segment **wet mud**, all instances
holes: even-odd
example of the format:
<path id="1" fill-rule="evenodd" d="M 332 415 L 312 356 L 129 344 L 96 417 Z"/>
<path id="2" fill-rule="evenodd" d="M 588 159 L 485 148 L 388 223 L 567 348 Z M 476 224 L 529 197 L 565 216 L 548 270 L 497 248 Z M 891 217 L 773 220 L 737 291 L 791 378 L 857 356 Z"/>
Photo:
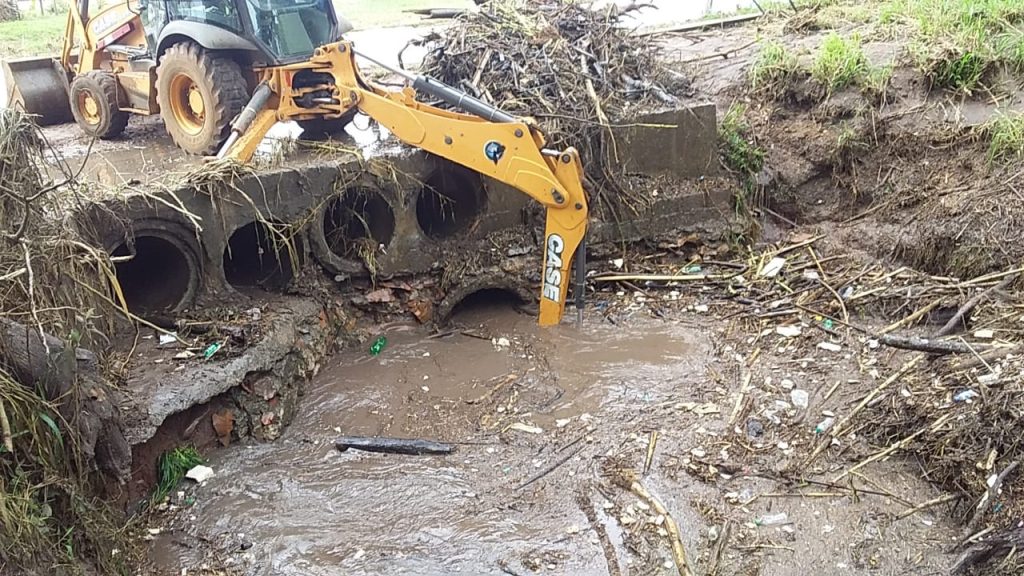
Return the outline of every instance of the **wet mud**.
<path id="1" fill-rule="evenodd" d="M 897 462 L 868 472 L 885 475 L 888 495 L 854 494 L 767 496 L 790 491 L 772 475 L 772 461 L 783 460 L 772 445 L 761 459 L 703 474 L 704 447 L 727 450 L 728 393 L 708 375 L 729 361 L 719 343 L 722 333 L 700 317 L 675 313 L 670 320 L 631 314 L 612 324 L 593 312 L 583 324 L 541 329 L 511 306 L 477 305 L 457 309 L 451 331 L 431 335 L 419 326 L 400 324 L 379 327 L 389 344 L 377 358 L 360 349 L 338 354 L 308 386 L 296 421 L 274 443 L 235 445 L 210 456 L 216 475 L 203 486 L 187 486 L 171 502 L 179 508 L 153 542 L 151 560 L 157 573 L 262 574 L 676 574 L 661 517 L 614 481 L 615 469 L 629 468 L 680 524 L 685 548 L 702 569 L 713 563 L 718 574 L 873 573 L 880 566 L 902 574 L 931 574 L 945 565 L 941 547 L 950 529 L 934 517 L 895 519 L 892 512 L 905 509 L 892 499 L 922 500 L 931 490 Z M 335 450 L 333 440 L 342 435 L 375 435 L 457 442 L 457 452 L 449 456 L 411 456 Z M 651 432 L 659 436 L 645 472 Z M 715 410 L 694 410 L 693 405 L 716 405 Z M 766 520 L 786 511 L 786 520 Z"/>

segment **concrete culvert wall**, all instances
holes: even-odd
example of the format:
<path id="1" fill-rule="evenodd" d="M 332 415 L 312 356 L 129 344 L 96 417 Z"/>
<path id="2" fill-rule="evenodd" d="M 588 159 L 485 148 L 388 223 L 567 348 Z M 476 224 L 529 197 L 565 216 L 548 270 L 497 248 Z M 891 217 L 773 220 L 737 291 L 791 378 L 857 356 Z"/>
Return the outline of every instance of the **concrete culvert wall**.
<path id="1" fill-rule="evenodd" d="M 447 239 L 470 228 L 485 208 L 486 197 L 480 175 L 458 165 L 445 165 L 436 170 L 424 181 L 424 186 L 417 195 L 416 212 L 418 223 L 426 235 L 435 239 Z"/>
<path id="2" fill-rule="evenodd" d="M 352 259 L 358 258 L 362 249 L 376 250 L 377 246 L 381 244 L 388 245 L 395 234 L 395 215 L 389 203 L 377 192 L 361 188 L 350 190 L 330 201 L 325 210 L 323 220 L 323 233 L 330 251 L 339 257 Z"/>
<path id="3" fill-rule="evenodd" d="M 194 294 L 199 282 L 199 273 L 194 262 L 183 249 L 170 240 L 160 236 L 138 234 L 134 239 L 117 246 L 111 253 L 114 258 L 133 256 L 129 260 L 115 262 L 117 279 L 129 309 L 145 314 L 173 310 L 183 305 Z"/>
<path id="4" fill-rule="evenodd" d="M 230 285 L 238 289 L 257 287 L 270 291 L 282 291 L 294 277 L 294 271 L 299 263 L 294 260 L 292 249 L 297 255 L 301 247 L 295 239 L 290 240 L 291 247 L 280 234 L 283 225 L 274 225 L 278 231 L 277 235 L 263 222 L 252 222 L 237 229 L 230 237 L 223 256 L 223 266 L 225 278 Z"/>

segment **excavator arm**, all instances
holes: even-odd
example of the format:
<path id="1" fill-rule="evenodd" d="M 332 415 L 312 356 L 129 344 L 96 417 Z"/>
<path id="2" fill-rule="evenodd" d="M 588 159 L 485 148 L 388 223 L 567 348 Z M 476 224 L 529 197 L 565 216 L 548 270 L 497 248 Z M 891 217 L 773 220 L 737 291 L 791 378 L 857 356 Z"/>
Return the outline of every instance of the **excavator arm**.
<path id="1" fill-rule="evenodd" d="M 575 262 L 577 309 L 582 309 L 586 235 L 588 213 L 587 200 L 582 184 L 582 168 L 578 152 L 572 148 L 560 151 L 546 149 L 544 137 L 537 127 L 437 81 L 397 70 L 413 84 L 400 91 L 388 90 L 363 79 L 356 66 L 351 43 L 341 42 L 318 48 L 309 62 L 263 70 L 263 81 L 233 126 L 233 133 L 218 154 L 247 162 L 266 133 L 277 121 L 315 117 L 338 117 L 355 107 L 387 128 L 397 139 L 519 189 L 547 208 L 539 323 L 550 326 L 561 322 Z M 326 91 L 323 86 L 295 89 L 292 81 L 305 70 L 332 76 L 334 85 Z M 416 90 L 472 113 L 465 114 L 432 106 L 416 100 Z"/>

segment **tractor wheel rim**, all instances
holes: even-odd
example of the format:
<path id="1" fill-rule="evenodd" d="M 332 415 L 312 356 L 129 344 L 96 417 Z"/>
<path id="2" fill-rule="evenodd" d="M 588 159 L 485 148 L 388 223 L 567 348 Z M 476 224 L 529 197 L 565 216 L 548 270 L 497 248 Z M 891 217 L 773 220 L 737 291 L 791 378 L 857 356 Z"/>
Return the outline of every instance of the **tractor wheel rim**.
<path id="1" fill-rule="evenodd" d="M 93 125 L 100 123 L 100 106 L 94 97 L 87 92 L 83 92 L 79 96 L 77 104 L 82 116 L 88 124 Z"/>
<path id="2" fill-rule="evenodd" d="M 202 131 L 205 124 L 205 102 L 197 84 L 188 76 L 184 74 L 178 74 L 172 78 L 169 87 L 169 97 L 171 110 L 174 121 L 183 131 L 190 135 L 197 135 Z"/>

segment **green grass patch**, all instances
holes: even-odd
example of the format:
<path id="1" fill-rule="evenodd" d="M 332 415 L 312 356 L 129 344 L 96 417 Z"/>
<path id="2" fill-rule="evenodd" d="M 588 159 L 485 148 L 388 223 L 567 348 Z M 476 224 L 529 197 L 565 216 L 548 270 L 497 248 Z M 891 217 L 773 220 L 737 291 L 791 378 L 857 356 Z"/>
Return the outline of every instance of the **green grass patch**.
<path id="1" fill-rule="evenodd" d="M 860 81 L 869 72 L 869 64 L 858 36 L 846 37 L 831 32 L 823 41 L 814 60 L 811 70 L 812 77 L 823 86 L 829 95 L 835 92 Z"/>
<path id="2" fill-rule="evenodd" d="M 1006 65 L 1024 72 L 1024 3 L 1020 0 L 889 0 L 881 5 L 880 20 L 883 24 L 907 25 L 911 27 L 914 46 L 911 50 L 921 67 L 938 87 L 966 93 L 972 92 L 982 87 L 986 72 L 994 65 Z"/>
<path id="3" fill-rule="evenodd" d="M 798 69 L 798 61 L 796 56 L 782 43 L 775 41 L 764 43 L 757 59 L 750 69 L 750 77 L 752 86 L 755 90 L 765 93 L 776 95 L 781 94 Z"/>
<path id="4" fill-rule="evenodd" d="M 205 461 L 193 446 L 176 448 L 161 455 L 158 462 L 158 483 L 153 496 L 153 502 L 159 502 L 166 498 L 184 477 L 189 470 L 198 465 L 205 464 Z"/>
<path id="5" fill-rule="evenodd" d="M 754 176 L 761 171 L 764 165 L 765 152 L 760 148 L 749 138 L 750 128 L 744 117 L 747 108 L 741 104 L 733 104 L 726 113 L 719 126 L 719 134 L 722 146 L 723 160 L 729 169 L 742 175 Z"/>
<path id="6" fill-rule="evenodd" d="M 57 14 L 23 14 L 23 20 L 0 23 L 0 58 L 9 58 L 31 56 L 57 55 L 62 47 L 66 13 L 62 12 Z M 336 10 L 351 22 L 358 31 L 384 27 L 416 25 L 434 21 L 426 21 L 420 16 L 407 11 L 416 9 L 437 8 L 439 3 L 434 0 L 392 0 L 385 3 L 368 0 L 335 0 Z M 449 0 L 442 3 L 446 8 L 470 8 L 474 4 L 469 0 Z"/>
<path id="7" fill-rule="evenodd" d="M 883 98 L 891 80 L 893 72 L 892 66 L 884 66 L 882 67 L 869 67 L 867 72 L 860 81 L 860 85 L 864 93 L 875 98 Z"/>
<path id="8" fill-rule="evenodd" d="M 719 125 L 720 154 L 724 165 L 739 177 L 741 184 L 741 191 L 735 195 L 735 207 L 738 214 L 744 217 L 749 217 L 752 206 L 756 206 L 762 201 L 757 184 L 757 176 L 765 165 L 765 152 L 750 136 L 751 129 L 745 119 L 746 107 L 741 104 L 733 104 L 726 113 Z"/>
<path id="9" fill-rule="evenodd" d="M 1010 114 L 999 115 L 988 123 L 985 130 L 990 139 L 990 143 L 988 155 L 991 162 L 1003 162 L 1018 161 L 1024 158 L 1024 113 L 1009 115 Z"/>
<path id="10" fill-rule="evenodd" d="M 56 56 L 62 48 L 66 16 L 62 14 L 39 16 L 26 15 L 22 20 L 0 23 L 0 59 L 29 56 Z"/>
<path id="11" fill-rule="evenodd" d="M 934 59 L 928 72 L 930 78 L 935 86 L 961 92 L 970 93 L 977 89 L 981 84 L 987 65 L 985 60 L 980 54 L 973 52 L 968 52 L 959 54 L 953 53 Z"/>
<path id="12" fill-rule="evenodd" d="M 75 438 L 66 433 L 67 427 L 52 404 L 39 397 L 35 391 L 18 382 L 4 369 L 0 367 L 0 405 L 5 441 L 0 444 L 0 573 L 3 567 L 50 567 L 45 573 L 76 575 L 86 573 L 85 562 L 92 562 L 97 574 L 128 574 L 132 572 L 125 563 L 130 545 L 123 538 L 124 526 L 117 522 L 118 517 L 107 504 L 91 494 L 88 473 L 76 453 Z M 119 548 L 122 554 L 113 554 L 114 548 Z"/>

